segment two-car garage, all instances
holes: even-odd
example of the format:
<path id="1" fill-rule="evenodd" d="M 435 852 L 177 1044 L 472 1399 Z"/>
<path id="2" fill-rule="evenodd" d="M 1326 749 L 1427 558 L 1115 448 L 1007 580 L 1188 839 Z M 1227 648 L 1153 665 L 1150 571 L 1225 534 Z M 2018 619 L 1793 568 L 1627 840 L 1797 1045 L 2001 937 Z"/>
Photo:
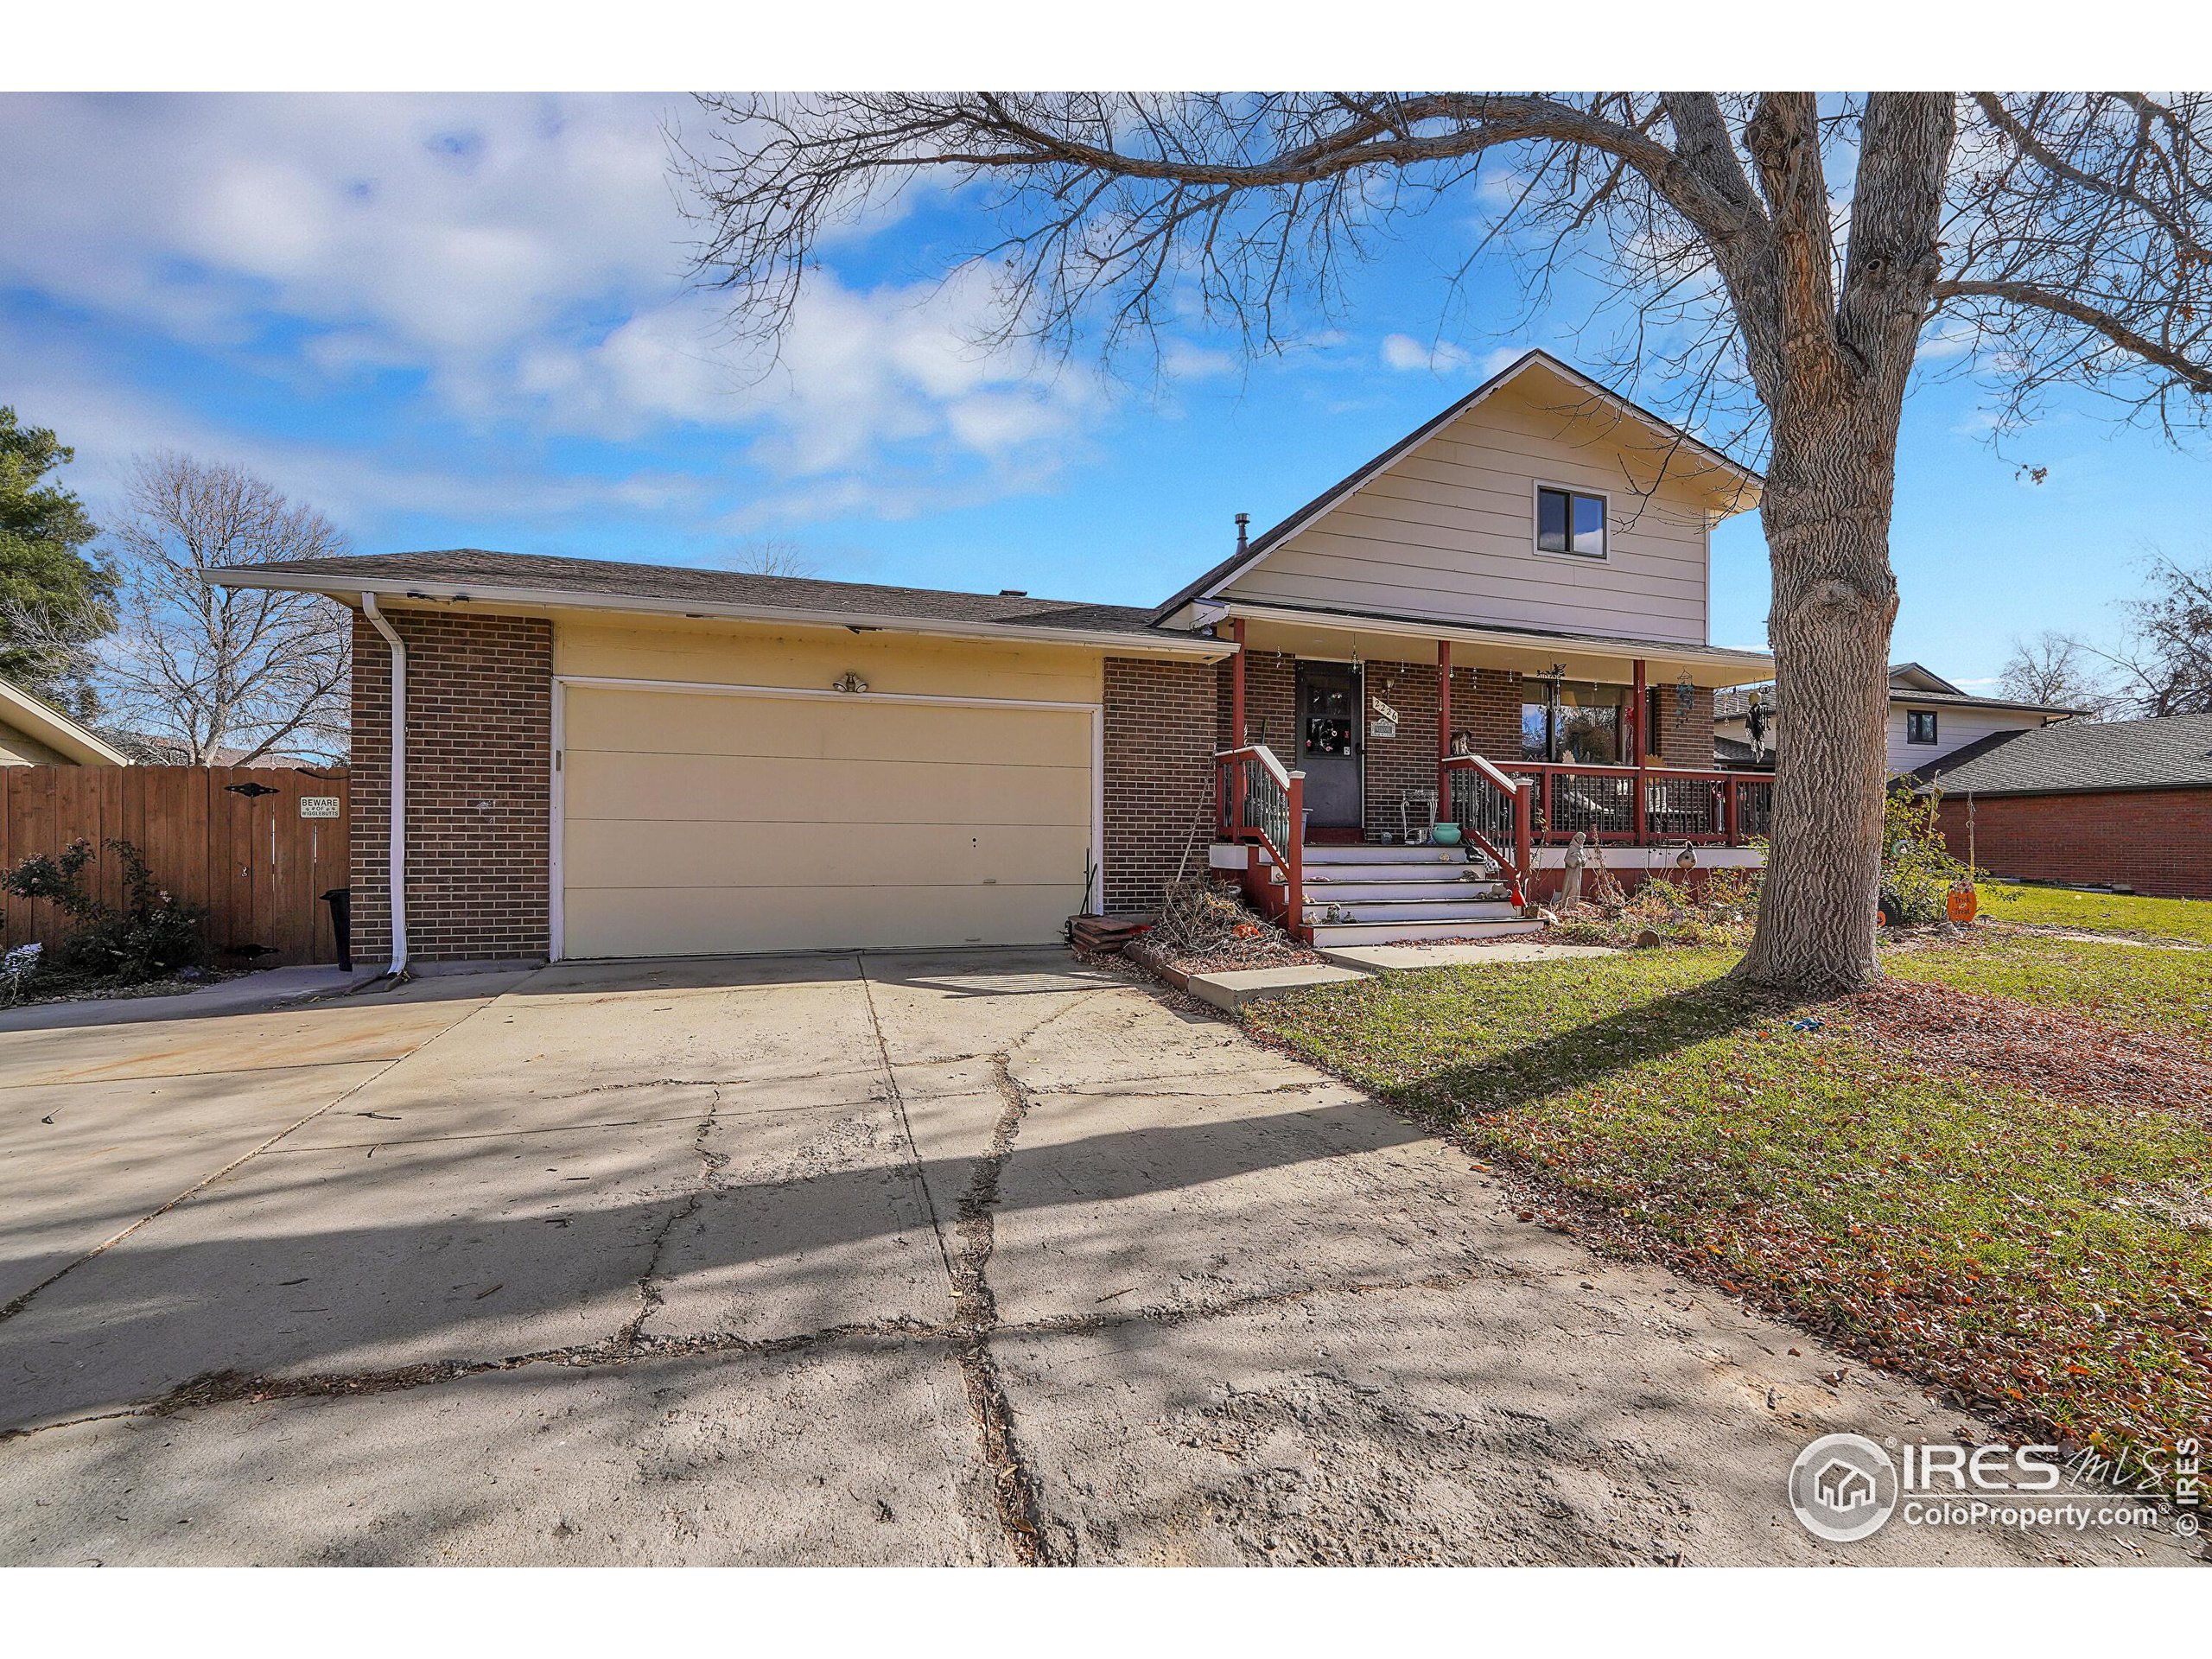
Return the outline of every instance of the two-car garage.
<path id="1" fill-rule="evenodd" d="M 588 957 L 1053 941 L 1084 902 L 1100 847 L 1100 709 L 1087 702 L 568 676 L 555 682 L 554 954 Z"/>

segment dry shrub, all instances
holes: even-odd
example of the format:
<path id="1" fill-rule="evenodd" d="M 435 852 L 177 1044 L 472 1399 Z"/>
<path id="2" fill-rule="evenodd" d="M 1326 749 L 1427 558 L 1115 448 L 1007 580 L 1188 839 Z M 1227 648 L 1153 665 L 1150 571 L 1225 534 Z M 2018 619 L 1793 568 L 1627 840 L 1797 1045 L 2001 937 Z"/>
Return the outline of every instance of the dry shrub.
<path id="1" fill-rule="evenodd" d="M 1312 958 L 1313 954 L 1280 928 L 1246 907 L 1233 891 L 1207 879 L 1186 880 L 1167 889 L 1156 921 L 1131 950 L 1185 969 L 1219 970 L 1241 967 L 1263 967 Z"/>
<path id="2" fill-rule="evenodd" d="M 1563 912 L 1550 937 L 1566 942 L 1628 946 L 1647 934 L 1656 935 L 1660 944 L 1686 946 L 1747 945 L 1756 918 L 1763 868 L 1700 870 L 1694 883 L 1654 877 L 1628 893 L 1595 859 L 1585 879 L 1592 899 Z M 1592 883 L 1592 872 L 1603 879 Z"/>

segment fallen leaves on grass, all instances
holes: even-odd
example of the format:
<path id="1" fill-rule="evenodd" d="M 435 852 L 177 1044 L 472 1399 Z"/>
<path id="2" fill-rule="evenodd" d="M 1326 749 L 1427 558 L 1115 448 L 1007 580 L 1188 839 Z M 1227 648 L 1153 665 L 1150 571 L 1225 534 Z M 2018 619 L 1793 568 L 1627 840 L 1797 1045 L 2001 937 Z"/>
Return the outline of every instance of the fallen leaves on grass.
<path id="1" fill-rule="evenodd" d="M 2153 1032 L 2131 1030 L 2089 1017 L 1937 985 L 1888 979 L 1834 1004 L 1834 1014 L 1860 1039 L 1885 1051 L 1934 1067 L 1985 1074 L 2041 1092 L 2118 1107 L 2153 1105 L 2199 1113 L 2212 1112 L 2212 1056 L 2200 1042 Z"/>
<path id="2" fill-rule="evenodd" d="M 1891 983 L 1807 1011 L 1723 978 L 1731 957 L 1688 951 L 1407 976 L 1258 1005 L 1245 1016 L 1258 1031 L 1400 1103 L 1504 1170 L 1523 1209 L 1611 1252 L 1656 1261 L 1820 1333 L 1874 1367 L 1936 1386 L 2022 1437 L 2117 1450 L 2166 1446 L 2212 1424 L 2212 1236 L 2183 1220 L 2212 1169 L 2212 1052 L 2200 1041 L 2194 978 L 2168 983 L 2169 996 L 2097 972 L 2115 948 L 1966 941 L 1912 953 L 1916 979 L 2024 984 L 2031 1001 L 1933 983 Z M 2165 1010 L 2166 1020 L 2115 1024 L 2145 1006 Z M 2092 985 L 2110 1007 L 2090 1014 L 2076 992 Z"/>

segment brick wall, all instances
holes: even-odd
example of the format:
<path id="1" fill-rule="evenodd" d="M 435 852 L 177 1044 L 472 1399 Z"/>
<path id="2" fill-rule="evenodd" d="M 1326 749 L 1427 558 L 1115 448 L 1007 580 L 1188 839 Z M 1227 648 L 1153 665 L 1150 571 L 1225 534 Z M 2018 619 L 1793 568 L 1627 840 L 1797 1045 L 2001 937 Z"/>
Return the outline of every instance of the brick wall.
<path id="1" fill-rule="evenodd" d="M 1296 721 L 1295 691 L 1295 659 L 1287 655 L 1257 650 L 1249 654 L 1246 664 L 1246 741 L 1267 743 L 1287 766 L 1293 766 Z M 1225 658 L 1214 667 L 1217 681 L 1217 734 L 1223 749 L 1238 746 L 1238 741 L 1230 734 L 1232 658 Z"/>
<path id="2" fill-rule="evenodd" d="M 443 611 L 386 612 L 409 652 L 407 891 L 410 958 L 424 962 L 543 957 L 549 950 L 552 632 L 548 621 Z M 365 960 L 389 959 L 390 653 L 383 637 L 365 617 L 355 616 L 353 683 L 352 864 L 354 950 Z"/>
<path id="3" fill-rule="evenodd" d="M 1706 770 L 1714 766 L 1713 690 L 1696 687 L 1685 709 L 1673 684 L 1656 686 L 1660 707 L 1651 758 L 1655 764 Z"/>
<path id="4" fill-rule="evenodd" d="M 1453 732 L 1469 736 L 1475 752 L 1499 765 L 1521 758 L 1522 716 L 1524 690 L 1518 671 L 1490 668 L 1453 668 Z"/>
<path id="5" fill-rule="evenodd" d="M 1214 824 L 1214 757 L 1217 725 L 1226 727 L 1226 709 L 1217 709 L 1217 679 L 1212 664 L 1109 658 L 1103 664 L 1104 907 L 1109 913 L 1154 909 L 1188 853 L 1188 874 L 1204 874 Z"/>
<path id="6" fill-rule="evenodd" d="M 2151 896 L 2212 899 L 2212 789 L 2113 791 L 2029 797 L 1977 798 L 1974 804 L 1973 847 L 1980 866 L 1999 875 L 2083 884 L 2120 884 Z M 1937 820 L 1950 850 L 1961 860 L 1968 856 L 1967 803 L 1961 797 L 1945 797 Z"/>
<path id="7" fill-rule="evenodd" d="M 1402 818 L 1400 809 L 1403 791 L 1434 791 L 1438 754 L 1438 671 L 1435 665 L 1376 661 L 1365 664 L 1364 682 L 1368 701 L 1365 766 L 1366 791 L 1364 827 L 1369 838 L 1399 839 L 1405 823 L 1422 824 L 1427 807 L 1408 804 Z M 1395 709 L 1401 718 L 1395 737 L 1378 738 L 1372 731 L 1373 703 L 1377 697 Z"/>
<path id="8" fill-rule="evenodd" d="M 1433 789 L 1436 752 L 1438 671 L 1434 665 L 1378 660 L 1363 664 L 1367 698 L 1380 697 L 1397 709 L 1401 718 L 1396 738 L 1367 737 L 1365 833 L 1395 837 L 1399 832 L 1401 789 Z M 1520 756 L 1522 684 L 1517 671 L 1456 665 L 1452 672 L 1453 731 L 1467 735 L 1478 752 L 1494 760 L 1510 761 Z M 1296 765 L 1296 661 L 1291 655 L 1255 649 L 1246 662 L 1246 719 L 1251 741 L 1267 741 L 1288 767 Z M 1217 666 L 1217 736 L 1223 747 L 1230 747 L 1231 664 L 1226 659 Z"/>

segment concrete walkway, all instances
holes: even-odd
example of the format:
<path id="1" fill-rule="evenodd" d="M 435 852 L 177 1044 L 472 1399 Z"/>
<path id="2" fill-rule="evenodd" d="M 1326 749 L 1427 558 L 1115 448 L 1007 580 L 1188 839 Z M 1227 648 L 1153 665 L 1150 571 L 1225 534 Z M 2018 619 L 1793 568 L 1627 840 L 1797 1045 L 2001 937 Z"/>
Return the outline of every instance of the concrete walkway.
<path id="1" fill-rule="evenodd" d="M 0 1562 L 1791 1562 L 2139 1559 L 2126 1543 L 1888 1530 L 1857 1546 L 1815 1542 L 1781 1501 L 1789 1462 L 1815 1433 L 1948 1435 L 1957 1416 L 1657 1269 L 1611 1266 L 1535 1225 L 1461 1154 L 1331 1079 L 1053 950 L 590 966 L 423 983 L 305 1007 L 17 1033 L 0 1056 Z"/>

